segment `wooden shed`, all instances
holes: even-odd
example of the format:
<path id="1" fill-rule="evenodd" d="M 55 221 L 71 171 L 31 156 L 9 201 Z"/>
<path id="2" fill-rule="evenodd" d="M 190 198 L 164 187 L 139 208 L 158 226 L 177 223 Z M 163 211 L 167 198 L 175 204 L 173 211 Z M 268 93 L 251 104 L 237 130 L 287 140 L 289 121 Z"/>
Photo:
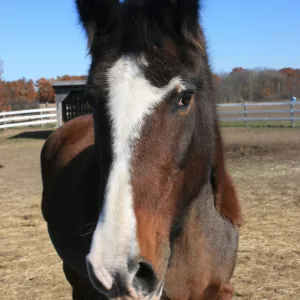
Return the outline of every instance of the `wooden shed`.
<path id="1" fill-rule="evenodd" d="M 84 91 L 86 83 L 84 80 L 76 80 L 72 81 L 55 81 L 52 85 L 55 91 L 56 106 L 57 114 L 57 126 L 59 127 L 64 123 L 78 116 L 91 113 L 92 112 L 90 108 L 85 100 L 84 95 Z"/>

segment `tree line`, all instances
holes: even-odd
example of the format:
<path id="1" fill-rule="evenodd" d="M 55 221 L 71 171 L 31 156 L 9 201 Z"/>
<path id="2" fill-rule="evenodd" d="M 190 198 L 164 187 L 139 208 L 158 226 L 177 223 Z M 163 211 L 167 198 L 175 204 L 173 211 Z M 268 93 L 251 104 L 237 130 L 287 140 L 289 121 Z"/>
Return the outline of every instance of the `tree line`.
<path id="1" fill-rule="evenodd" d="M 41 78 L 35 81 L 31 79 L 22 78 L 14 81 L 5 81 L 1 79 L 1 76 L 3 72 L 1 61 L 0 60 L 0 110 L 11 110 L 12 108 L 19 109 L 25 108 L 28 106 L 33 107 L 32 104 L 49 103 L 55 103 L 55 93 L 52 84 L 55 81 L 82 80 L 86 79 L 86 76 L 72 76 L 68 75 L 60 76 L 51 79 Z"/>
<path id="2" fill-rule="evenodd" d="M 227 73 L 213 74 L 213 81 L 217 103 L 253 102 L 259 102 L 289 99 L 292 97 L 300 98 L 300 69 L 284 68 L 279 70 L 271 69 L 246 69 L 238 67 Z M 23 109 L 22 105 L 45 103 L 55 103 L 55 93 L 52 85 L 53 81 L 85 80 L 87 76 L 72 76 L 68 75 L 60 76 L 51 79 L 41 78 L 35 81 L 31 79 L 22 78 L 14 81 L 6 81 L 2 80 L 3 68 L 3 64 L 0 58 L 0 110 Z"/>
<path id="3" fill-rule="evenodd" d="M 293 97 L 300 98 L 300 69 L 287 68 L 283 68 L 279 70 L 263 68 L 251 69 L 244 69 L 240 67 L 238 68 L 234 68 L 230 73 L 216 74 L 213 75 L 215 91 L 218 103 L 254 102 L 262 102 L 291 99 Z"/>

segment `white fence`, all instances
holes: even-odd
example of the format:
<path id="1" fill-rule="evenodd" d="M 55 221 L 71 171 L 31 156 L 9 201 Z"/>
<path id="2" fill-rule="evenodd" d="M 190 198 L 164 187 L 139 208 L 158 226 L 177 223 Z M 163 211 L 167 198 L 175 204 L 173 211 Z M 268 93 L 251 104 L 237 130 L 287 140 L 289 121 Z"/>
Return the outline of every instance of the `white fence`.
<path id="1" fill-rule="evenodd" d="M 259 121 L 290 121 L 292 127 L 295 127 L 296 121 L 300 121 L 300 101 L 296 102 L 278 102 L 256 103 L 243 103 L 221 104 L 217 105 L 218 109 L 219 120 L 223 122 L 244 122 L 245 127 L 248 127 L 248 122 Z M 0 129 L 37 125 L 42 125 L 52 123 L 57 124 L 57 120 L 56 107 L 49 108 L 4 112 L 0 113 Z"/>
<path id="2" fill-rule="evenodd" d="M 296 121 L 300 121 L 300 101 L 296 102 L 277 102 L 255 103 L 241 103 L 221 104 L 217 105 L 218 109 L 219 120 L 223 122 L 244 122 L 245 127 L 248 127 L 248 122 L 261 121 L 290 121 L 292 127 L 295 127 Z"/>
<path id="3" fill-rule="evenodd" d="M 0 113 L 0 129 L 3 129 L 16 127 L 20 127 L 36 125 L 42 125 L 52 123 L 57 123 L 56 114 L 56 107 L 50 108 L 34 109 L 28 110 L 24 110 L 5 112 Z"/>

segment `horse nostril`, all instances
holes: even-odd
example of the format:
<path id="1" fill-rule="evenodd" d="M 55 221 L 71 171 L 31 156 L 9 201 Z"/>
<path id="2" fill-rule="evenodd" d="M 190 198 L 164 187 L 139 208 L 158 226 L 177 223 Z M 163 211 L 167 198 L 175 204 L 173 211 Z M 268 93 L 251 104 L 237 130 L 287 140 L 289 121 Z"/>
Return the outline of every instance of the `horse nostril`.
<path id="1" fill-rule="evenodd" d="M 138 267 L 138 271 L 137 271 L 133 280 L 133 284 L 136 290 L 142 291 L 145 296 L 151 294 L 155 289 L 157 282 L 157 278 L 153 269 L 151 265 L 147 263 L 143 262 L 140 262 Z"/>

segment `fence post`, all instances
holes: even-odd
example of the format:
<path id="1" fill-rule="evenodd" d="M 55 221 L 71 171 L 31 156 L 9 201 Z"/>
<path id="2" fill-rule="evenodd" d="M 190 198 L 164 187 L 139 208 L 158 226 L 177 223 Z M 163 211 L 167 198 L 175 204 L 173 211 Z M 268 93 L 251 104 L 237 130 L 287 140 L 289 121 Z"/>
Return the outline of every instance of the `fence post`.
<path id="1" fill-rule="evenodd" d="M 247 105 L 248 104 L 244 103 L 244 125 L 246 129 L 248 127 L 247 116 Z"/>
<path id="2" fill-rule="evenodd" d="M 3 111 L 3 121 L 4 127 L 6 124 L 6 115 L 4 109 Z M 4 131 L 8 130 L 6 129 L 8 128 L 4 128 Z"/>
<path id="3" fill-rule="evenodd" d="M 43 111 L 41 109 L 40 113 L 41 117 L 41 121 L 43 121 Z M 44 124 L 42 122 L 41 125 L 42 129 L 44 126 Z"/>
<path id="4" fill-rule="evenodd" d="M 294 104 L 292 100 L 291 102 L 290 108 L 291 118 L 291 125 L 293 129 L 295 126 L 294 110 Z"/>

